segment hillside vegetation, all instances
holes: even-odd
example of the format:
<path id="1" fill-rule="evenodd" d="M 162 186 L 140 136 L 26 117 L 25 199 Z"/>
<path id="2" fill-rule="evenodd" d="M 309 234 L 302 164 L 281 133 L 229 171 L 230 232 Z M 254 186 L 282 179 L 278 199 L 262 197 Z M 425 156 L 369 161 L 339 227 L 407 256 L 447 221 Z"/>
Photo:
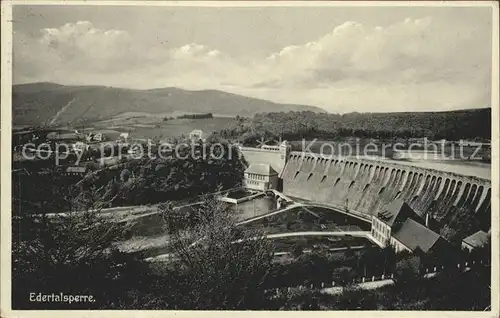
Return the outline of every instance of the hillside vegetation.
<path id="1" fill-rule="evenodd" d="M 432 139 L 456 140 L 461 139 L 491 139 L 491 108 L 438 112 L 361 113 L 327 114 L 321 108 L 301 105 L 279 104 L 264 100 L 241 96 L 215 90 L 189 91 L 177 88 L 165 88 L 146 90 L 139 90 L 97 86 L 66 86 L 50 83 L 13 85 L 13 115 L 14 125 L 52 125 L 71 124 L 75 125 L 109 119 L 125 113 L 154 113 L 161 114 L 177 112 L 197 113 L 230 116 L 238 116 L 233 125 L 222 132 L 225 137 L 234 138 L 253 139 L 257 136 L 275 137 L 280 136 L 289 140 L 316 138 L 356 137 L 365 138 L 405 138 L 426 136 Z"/>
<path id="2" fill-rule="evenodd" d="M 251 119 L 238 118 L 231 127 L 223 130 L 220 134 L 227 138 L 237 138 L 244 142 L 255 140 L 262 136 L 266 138 L 276 138 L 281 135 L 283 139 L 289 140 L 310 139 L 316 138 L 333 139 L 340 137 L 378 138 L 382 139 L 399 138 L 426 137 L 430 139 L 445 139 L 449 140 L 470 139 L 491 139 L 491 108 L 439 112 L 412 112 L 390 113 L 364 113 L 332 114 L 319 114 L 311 112 L 274 112 L 257 114 Z"/>
<path id="3" fill-rule="evenodd" d="M 13 114 L 14 125 L 39 125 L 76 124 L 93 121 L 109 119 L 117 115 L 127 112 L 167 113 L 177 111 L 200 113 L 209 113 L 234 116 L 251 116 L 258 112 L 277 111 L 301 111 L 324 112 L 324 110 L 312 106 L 279 104 L 264 100 L 237 95 L 215 90 L 190 91 L 177 88 L 165 88 L 146 90 L 140 90 L 98 86 L 66 86 L 50 83 L 34 83 L 30 84 L 14 85 L 12 94 Z"/>

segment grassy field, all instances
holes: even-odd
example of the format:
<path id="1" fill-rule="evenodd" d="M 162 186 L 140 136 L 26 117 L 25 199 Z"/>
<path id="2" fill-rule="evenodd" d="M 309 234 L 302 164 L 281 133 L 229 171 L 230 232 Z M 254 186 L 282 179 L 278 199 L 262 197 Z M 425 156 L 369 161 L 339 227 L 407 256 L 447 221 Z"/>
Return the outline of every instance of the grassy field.
<path id="1" fill-rule="evenodd" d="M 182 135 L 188 136 L 192 130 L 199 129 L 203 131 L 207 135 L 220 130 L 228 126 L 234 119 L 231 117 L 219 117 L 199 119 L 171 119 L 163 122 L 164 117 L 161 113 L 154 116 L 141 114 L 135 114 L 135 115 L 115 117 L 114 119 L 94 123 L 91 127 L 97 130 L 107 129 L 108 131 L 125 132 L 129 132 L 131 138 L 158 138 L 160 139 L 172 137 L 178 137 Z"/>

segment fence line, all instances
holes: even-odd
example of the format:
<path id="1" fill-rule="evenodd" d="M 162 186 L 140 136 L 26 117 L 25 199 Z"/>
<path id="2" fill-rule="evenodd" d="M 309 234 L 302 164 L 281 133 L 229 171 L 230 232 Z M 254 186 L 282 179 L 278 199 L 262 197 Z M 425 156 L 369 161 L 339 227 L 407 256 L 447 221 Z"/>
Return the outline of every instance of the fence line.
<path id="1" fill-rule="evenodd" d="M 300 284 L 288 286 L 283 286 L 272 289 L 278 293 L 282 290 L 286 290 L 291 291 L 291 289 L 298 288 L 299 290 L 319 288 L 346 287 L 347 284 L 337 284 L 334 279 L 333 281 L 312 282 L 309 284 Z M 349 283 L 356 286 L 365 283 L 384 281 L 394 279 L 394 273 L 388 273 L 384 274 L 381 274 L 369 276 L 362 276 L 356 277 L 349 281 Z M 471 261 L 466 261 L 458 263 L 451 268 L 453 269 L 457 269 L 463 272 L 470 270 L 472 266 L 490 266 L 490 263 L 482 260 L 475 260 Z M 430 278 L 446 269 L 450 269 L 450 266 L 441 265 L 427 268 L 420 270 L 419 276 L 423 278 Z"/>

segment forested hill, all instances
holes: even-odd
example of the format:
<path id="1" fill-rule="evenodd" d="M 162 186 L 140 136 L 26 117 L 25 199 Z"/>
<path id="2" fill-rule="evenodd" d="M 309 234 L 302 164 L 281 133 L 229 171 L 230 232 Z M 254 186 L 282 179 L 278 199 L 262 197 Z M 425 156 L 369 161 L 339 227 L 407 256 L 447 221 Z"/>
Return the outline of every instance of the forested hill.
<path id="1" fill-rule="evenodd" d="M 181 111 L 199 113 L 209 113 L 232 116 L 252 116 L 257 112 L 278 111 L 302 111 L 325 112 L 320 108 L 312 106 L 274 103 L 270 101 L 247 97 L 215 90 L 190 91 L 172 87 L 146 90 L 141 90 L 99 86 L 67 86 L 50 83 L 32 83 L 32 84 L 13 85 L 12 100 L 14 125 L 75 124 L 97 120 L 103 120 L 127 112 L 166 113 Z"/>
<path id="2" fill-rule="evenodd" d="M 255 135 L 283 136 L 289 140 L 299 138 L 329 138 L 341 136 L 379 138 L 426 136 L 430 138 L 452 140 L 477 138 L 490 139 L 491 108 L 474 109 L 442 112 L 361 113 L 327 114 L 320 108 L 312 106 L 273 103 L 269 101 L 237 95 L 215 90 L 190 91 L 177 88 L 165 88 L 146 90 L 138 90 L 99 86 L 67 86 L 50 83 L 34 83 L 13 86 L 13 115 L 14 125 L 40 125 L 77 124 L 90 121 L 107 119 L 126 112 L 165 113 L 179 111 L 199 113 L 209 113 L 253 118 L 235 120 L 234 126 L 222 132 L 228 137 L 237 137 Z"/>
<path id="3" fill-rule="evenodd" d="M 256 136 L 274 137 L 281 136 L 285 139 L 291 140 L 317 138 L 355 137 L 366 138 L 400 138 L 421 137 L 425 136 L 431 139 L 445 139 L 449 140 L 470 139 L 491 139 L 491 108 L 474 109 L 440 112 L 413 112 L 391 113 L 364 113 L 332 114 L 316 114 L 312 112 L 264 113 L 257 114 L 250 120 L 241 119 L 237 120 L 232 127 L 221 132 L 222 135 L 229 138 L 250 139 Z"/>

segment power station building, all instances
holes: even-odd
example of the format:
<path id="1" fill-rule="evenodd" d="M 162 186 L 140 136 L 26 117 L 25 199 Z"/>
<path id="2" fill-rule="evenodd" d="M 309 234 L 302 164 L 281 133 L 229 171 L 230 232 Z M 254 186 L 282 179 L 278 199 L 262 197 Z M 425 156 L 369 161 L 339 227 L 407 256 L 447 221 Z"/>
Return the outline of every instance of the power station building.
<path id="1" fill-rule="evenodd" d="M 265 145 L 259 148 L 240 147 L 240 151 L 244 152 L 245 159 L 250 163 L 244 174 L 244 185 L 247 189 L 259 191 L 264 191 L 270 189 L 274 189 L 281 190 L 279 181 L 283 170 L 289 157 L 291 146 L 287 141 L 284 141 L 277 146 Z"/>
<path id="2" fill-rule="evenodd" d="M 372 216 L 372 221 L 371 236 L 382 246 L 392 245 L 397 252 L 405 250 L 413 252 L 418 248 L 426 253 L 444 248 L 448 245 L 447 241 L 438 234 L 427 227 L 423 221 L 407 203 L 400 200 L 396 200 L 390 204 L 386 210 L 377 214 Z"/>
<path id="3" fill-rule="evenodd" d="M 264 191 L 270 189 L 277 189 L 278 185 L 279 176 L 277 172 L 268 164 L 260 163 L 253 163 L 244 171 L 245 178 L 244 180 L 246 188 L 251 190 Z"/>

